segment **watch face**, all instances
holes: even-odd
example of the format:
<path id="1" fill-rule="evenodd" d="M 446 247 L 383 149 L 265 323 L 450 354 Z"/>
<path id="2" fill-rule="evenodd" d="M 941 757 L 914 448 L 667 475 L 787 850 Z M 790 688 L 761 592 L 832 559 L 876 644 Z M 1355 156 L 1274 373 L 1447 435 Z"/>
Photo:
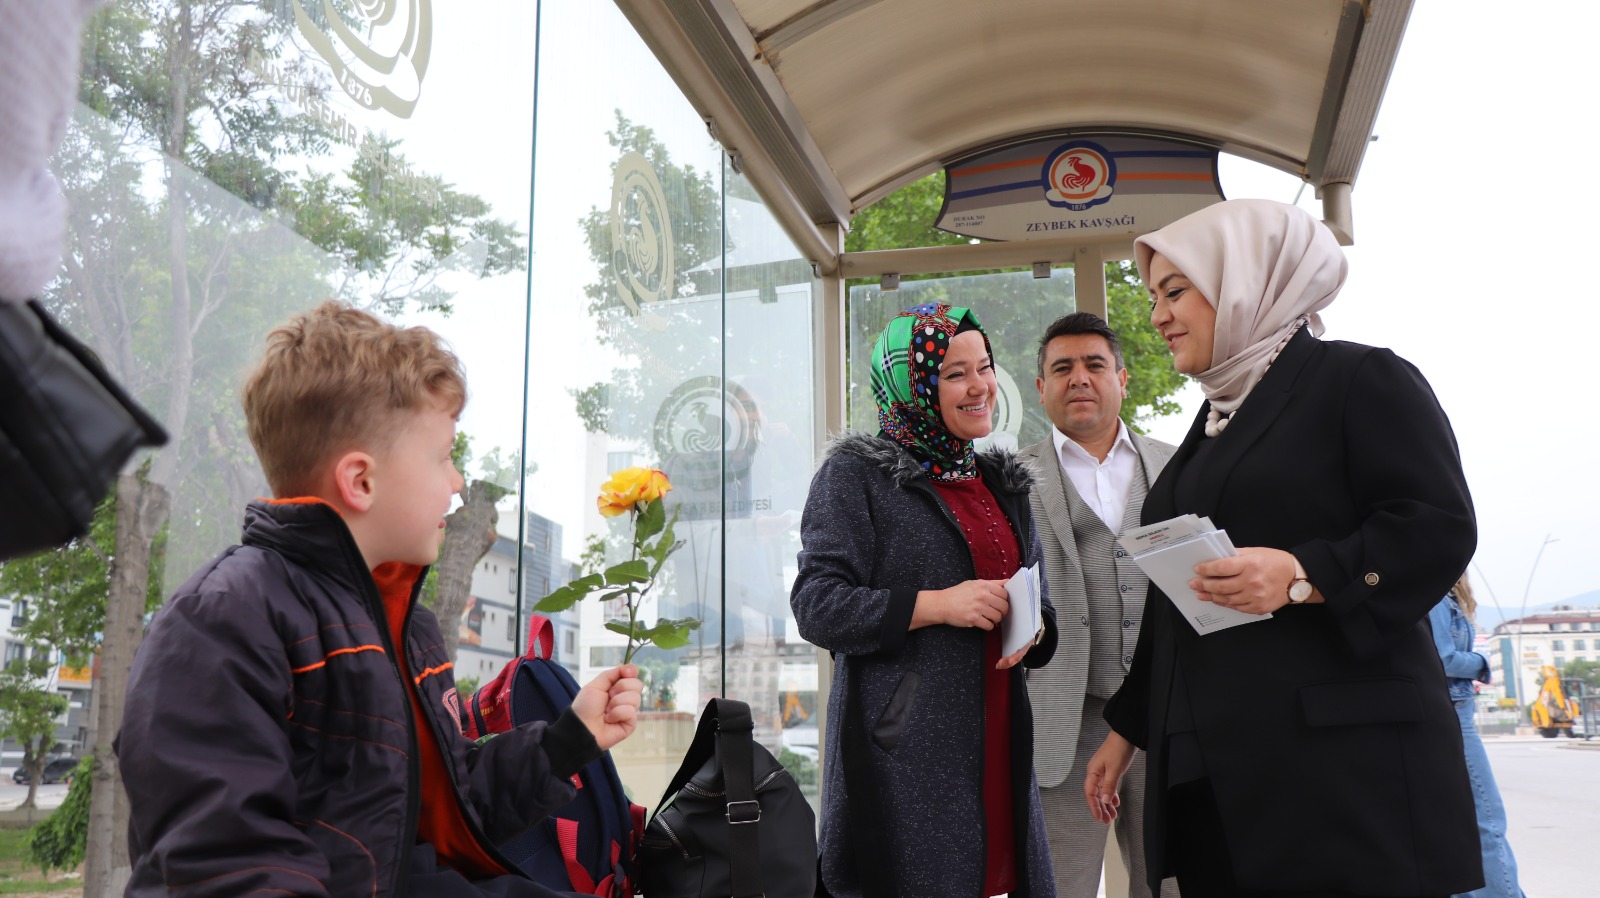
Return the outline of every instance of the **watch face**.
<path id="1" fill-rule="evenodd" d="M 1292 602 L 1303 602 L 1309 598 L 1312 593 L 1313 589 L 1312 585 L 1307 581 L 1303 580 L 1299 580 L 1291 584 L 1289 591 L 1289 597 Z"/>

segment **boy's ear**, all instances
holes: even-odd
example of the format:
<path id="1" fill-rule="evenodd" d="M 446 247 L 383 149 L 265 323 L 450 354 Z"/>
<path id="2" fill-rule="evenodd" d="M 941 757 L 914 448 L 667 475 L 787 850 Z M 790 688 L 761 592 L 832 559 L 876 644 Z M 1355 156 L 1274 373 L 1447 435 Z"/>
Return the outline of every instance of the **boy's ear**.
<path id="1" fill-rule="evenodd" d="M 369 511 L 374 501 L 375 489 L 373 477 L 375 460 L 370 454 L 360 451 L 351 451 L 340 457 L 335 464 L 333 474 L 340 504 L 353 511 L 362 512 Z"/>

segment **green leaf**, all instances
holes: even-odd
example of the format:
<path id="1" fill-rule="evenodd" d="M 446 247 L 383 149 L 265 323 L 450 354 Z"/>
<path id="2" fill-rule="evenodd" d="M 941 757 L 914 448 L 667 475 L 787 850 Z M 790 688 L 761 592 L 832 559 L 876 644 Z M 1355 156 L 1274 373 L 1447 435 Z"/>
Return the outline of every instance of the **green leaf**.
<path id="1" fill-rule="evenodd" d="M 635 523 L 635 542 L 642 546 L 648 539 L 661 531 L 666 522 L 665 505 L 663 499 L 658 498 L 645 504 Z"/>
<path id="2" fill-rule="evenodd" d="M 650 578 L 650 571 L 648 563 L 640 558 L 613 565 L 604 572 L 606 586 L 614 586 L 632 583 L 647 582 Z"/>
<path id="3" fill-rule="evenodd" d="M 690 618 L 682 619 L 662 619 L 645 633 L 646 637 L 658 647 L 667 650 L 685 647 L 690 643 L 690 634 L 701 626 L 701 620 Z"/>
<path id="4" fill-rule="evenodd" d="M 558 612 L 566 610 L 588 595 L 591 591 L 605 584 L 605 578 L 600 574 L 593 574 L 572 581 L 548 594 L 534 606 L 535 610 L 543 612 Z"/>
<path id="5" fill-rule="evenodd" d="M 619 619 L 606 621 L 605 628 L 625 636 L 635 642 L 642 642 L 646 637 L 646 630 L 642 622 L 635 621 L 631 627 L 628 621 Z"/>
<path id="6" fill-rule="evenodd" d="M 674 524 L 677 516 L 675 511 L 673 522 L 668 524 L 656 543 L 644 550 L 644 554 L 653 560 L 650 569 L 650 574 L 652 578 L 657 574 L 667 559 L 681 544 L 676 540 Z"/>

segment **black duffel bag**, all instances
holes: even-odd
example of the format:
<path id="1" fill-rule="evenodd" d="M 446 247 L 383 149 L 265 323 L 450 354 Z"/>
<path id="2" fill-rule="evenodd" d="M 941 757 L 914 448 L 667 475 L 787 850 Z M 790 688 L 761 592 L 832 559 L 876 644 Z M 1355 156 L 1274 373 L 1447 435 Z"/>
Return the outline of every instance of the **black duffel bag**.
<path id="1" fill-rule="evenodd" d="M 103 499 L 124 464 L 138 448 L 162 446 L 168 438 L 162 427 L 126 394 L 89 351 L 33 301 L 27 304 L 0 302 L 0 510 L 0 560 L 54 546 L 86 532 L 97 504 Z"/>
<path id="2" fill-rule="evenodd" d="M 815 815 L 795 780 L 767 749 L 753 742 L 750 708 L 743 702 L 715 697 L 708 703 L 687 754 L 646 829 L 639 853 L 643 896 L 653 898 L 812 898 L 816 887 L 817 856 Z"/>

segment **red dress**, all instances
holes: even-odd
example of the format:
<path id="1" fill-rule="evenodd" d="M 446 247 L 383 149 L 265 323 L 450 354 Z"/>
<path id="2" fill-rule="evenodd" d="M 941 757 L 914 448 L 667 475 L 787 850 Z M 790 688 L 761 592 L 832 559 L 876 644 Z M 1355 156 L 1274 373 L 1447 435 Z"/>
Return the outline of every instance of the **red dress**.
<path id="1" fill-rule="evenodd" d="M 1011 766 L 1010 670 L 997 670 L 995 666 L 1001 658 L 1001 631 L 998 626 L 986 635 L 984 659 L 984 764 L 982 785 L 986 826 L 985 897 L 1012 892 L 1016 882 L 1016 849 L 1013 820 L 1014 797 Z M 1021 555 L 1016 535 L 1006 516 L 981 478 L 956 482 L 935 482 L 935 486 L 959 523 L 972 553 L 977 579 L 1007 580 L 1021 567 Z"/>

